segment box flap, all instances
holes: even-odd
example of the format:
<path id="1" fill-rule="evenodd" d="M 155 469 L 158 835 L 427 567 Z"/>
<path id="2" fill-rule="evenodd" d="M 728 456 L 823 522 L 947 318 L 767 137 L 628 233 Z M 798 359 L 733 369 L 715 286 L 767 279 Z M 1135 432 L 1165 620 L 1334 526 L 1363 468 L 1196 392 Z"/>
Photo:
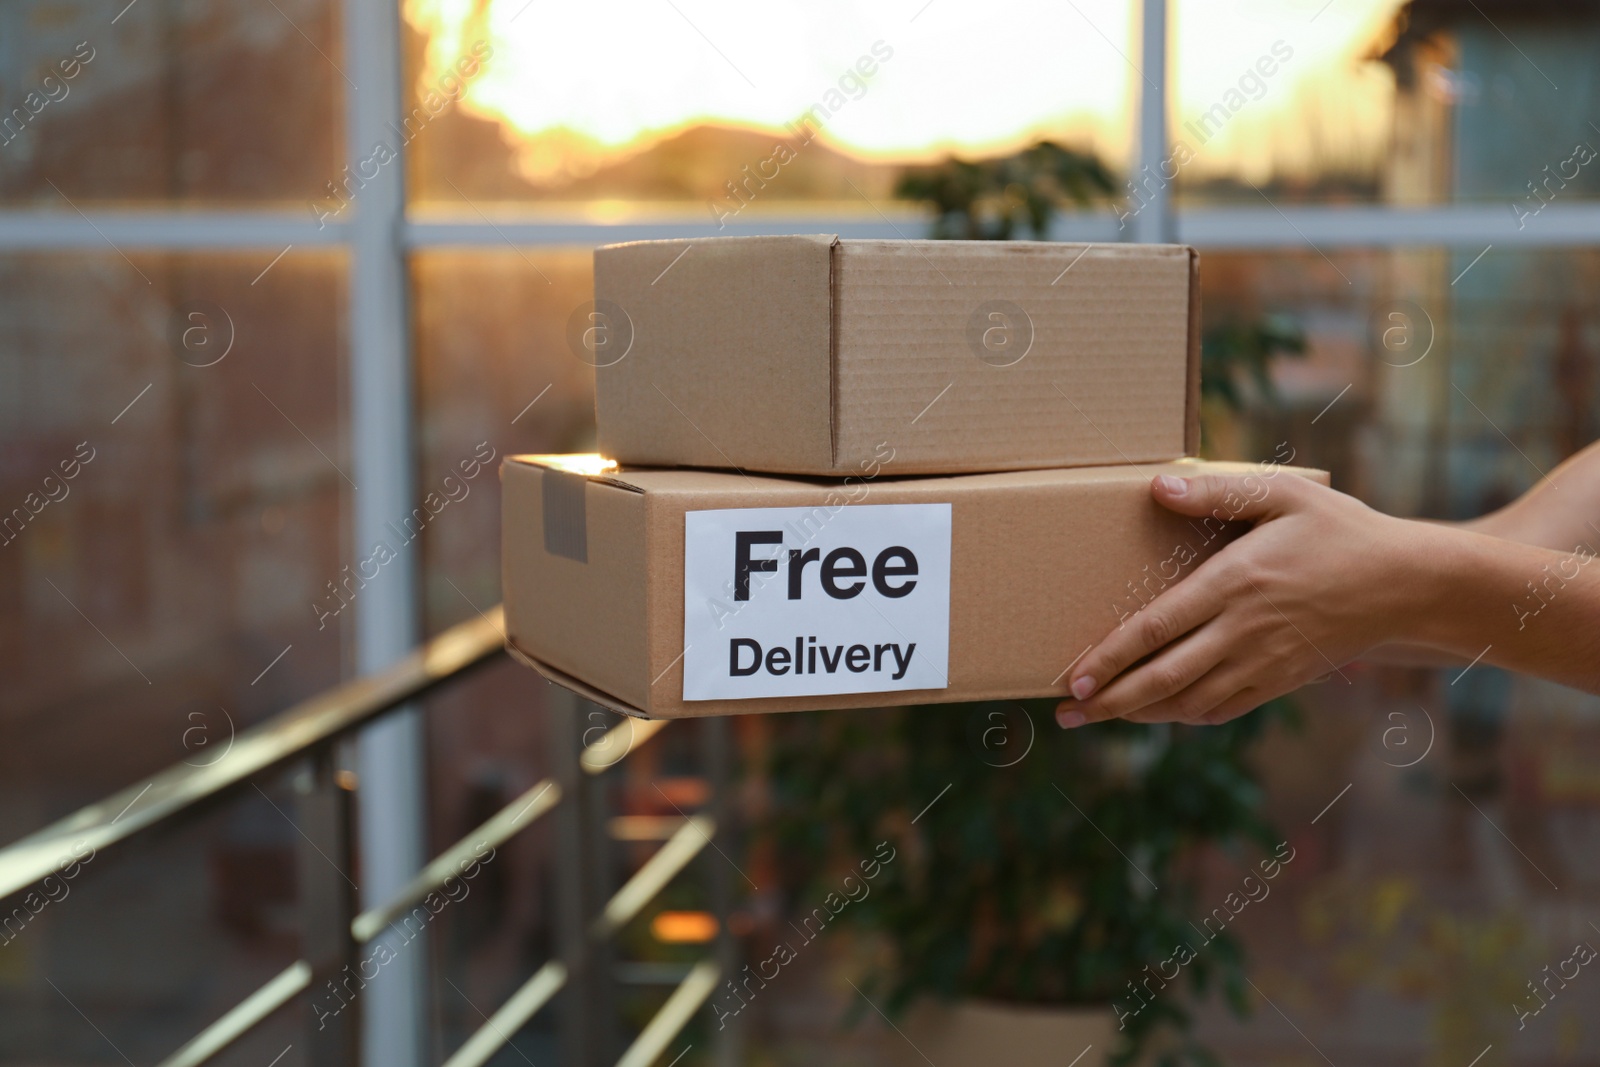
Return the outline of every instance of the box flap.
<path id="1" fill-rule="evenodd" d="M 600 450 L 641 464 L 827 470 L 832 460 L 832 249 L 838 238 L 829 234 L 640 242 L 602 247 L 595 252 L 595 300 L 614 326 L 628 331 L 632 343 L 614 364 L 596 367 L 596 405 Z"/>
<path id="2" fill-rule="evenodd" d="M 619 464 L 596 453 L 568 454 L 523 454 L 506 456 L 502 462 L 509 464 L 521 464 L 580 476 L 592 481 L 635 492 L 645 491 L 622 474 Z"/>

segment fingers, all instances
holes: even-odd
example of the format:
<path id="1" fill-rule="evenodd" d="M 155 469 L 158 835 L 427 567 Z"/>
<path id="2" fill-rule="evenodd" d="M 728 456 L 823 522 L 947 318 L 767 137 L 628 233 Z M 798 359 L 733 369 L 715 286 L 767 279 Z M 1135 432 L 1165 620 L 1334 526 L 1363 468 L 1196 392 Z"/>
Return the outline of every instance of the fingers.
<path id="1" fill-rule="evenodd" d="M 1167 646 L 1218 615 L 1226 605 L 1226 597 L 1213 587 L 1217 584 L 1203 567 L 1187 579 L 1162 594 L 1149 605 L 1127 620 L 1098 645 L 1084 655 L 1072 673 L 1069 690 L 1077 700 L 1087 700 L 1131 665 Z"/>
<path id="2" fill-rule="evenodd" d="M 1235 665 L 1227 664 L 1209 670 L 1192 684 L 1124 716 L 1129 721 L 1143 723 L 1172 722 L 1192 722 L 1211 712 L 1237 693 L 1242 683 Z"/>
<path id="3" fill-rule="evenodd" d="M 1222 652 L 1205 657 L 1202 642 L 1184 654 L 1168 657 L 1157 654 L 1221 614 L 1228 601 L 1228 587 L 1236 581 L 1219 556 L 1202 565 L 1195 573 L 1154 600 L 1082 657 L 1071 673 L 1067 690 L 1079 701 L 1091 703 L 1063 709 L 1062 714 L 1076 724 L 1125 715 L 1180 692 L 1217 664 Z M 1306 494 L 1325 490 L 1297 477 L 1268 478 L 1257 474 L 1180 476 L 1162 475 L 1152 481 L 1151 491 L 1155 501 L 1181 514 L 1212 517 L 1225 521 L 1262 521 L 1309 502 Z M 1118 676 L 1151 655 L 1158 657 L 1123 682 Z"/>
<path id="4" fill-rule="evenodd" d="M 1180 693 L 1205 676 L 1222 660 L 1229 644 L 1219 631 L 1219 625 L 1204 625 L 1187 636 L 1157 653 L 1149 662 L 1142 663 L 1117 676 L 1102 690 L 1078 706 L 1088 722 L 1097 722 L 1116 717 L 1129 717 L 1135 712 Z"/>
<path id="5" fill-rule="evenodd" d="M 1215 667 L 1193 684 L 1172 695 L 1120 716 L 1127 721 L 1144 724 L 1175 722 L 1191 725 L 1216 725 L 1238 717 L 1265 703 L 1273 695 L 1253 686 L 1241 686 L 1242 680 L 1237 666 L 1229 664 Z M 1086 724 L 1087 720 L 1074 701 L 1064 701 L 1057 709 L 1058 724 L 1067 729 Z"/>
<path id="6" fill-rule="evenodd" d="M 1198 725 L 1218 725 L 1232 720 L 1257 709 L 1272 699 L 1272 694 L 1255 687 L 1249 687 L 1229 699 L 1198 720 Z"/>
<path id="7" fill-rule="evenodd" d="M 1230 678 L 1219 678 L 1216 685 L 1181 694 L 1171 700 L 1158 703 L 1127 716 L 1128 721 L 1144 723 L 1174 722 L 1190 725 L 1218 725 L 1248 713 L 1270 698 L 1254 687 L 1239 689 L 1240 679 L 1234 676 Z M 1208 709 L 1195 713 L 1194 708 Z M 1224 692 L 1228 694 L 1219 698 L 1217 694 Z"/>
<path id="8" fill-rule="evenodd" d="M 1152 480 L 1152 496 L 1161 505 L 1180 514 L 1197 517 L 1210 516 L 1225 521 L 1259 521 L 1280 513 L 1284 504 L 1298 497 L 1308 483 L 1297 477 L 1275 477 L 1271 480 L 1257 474 L 1240 475 L 1203 475 L 1188 477 L 1161 475 Z"/>

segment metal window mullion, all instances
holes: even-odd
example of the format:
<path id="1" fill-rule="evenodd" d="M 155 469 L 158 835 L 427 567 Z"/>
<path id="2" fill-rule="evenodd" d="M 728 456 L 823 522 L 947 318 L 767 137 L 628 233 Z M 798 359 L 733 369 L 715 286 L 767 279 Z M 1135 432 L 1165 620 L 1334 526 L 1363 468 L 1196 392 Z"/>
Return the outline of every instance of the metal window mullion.
<path id="1" fill-rule="evenodd" d="M 1493 201 L 1398 209 L 1387 205 L 1336 206 L 1281 203 L 1193 208 L 1174 212 L 1174 239 L 1210 250 L 1285 251 L 1453 247 L 1477 253 L 1485 247 L 1538 249 L 1600 246 L 1600 200 L 1549 204 L 1534 221 L 1519 228 L 1506 203 Z M 160 250 L 196 253 L 259 249 L 268 260 L 285 246 L 346 248 L 353 235 L 349 224 L 329 222 L 325 231 L 298 213 L 91 212 L 87 220 L 64 212 L 0 211 L 0 252 L 112 250 L 108 240 L 127 252 Z M 646 217 L 621 224 L 510 216 L 493 220 L 414 218 L 399 223 L 401 249 L 590 247 L 611 242 L 707 236 L 720 231 L 680 217 Z M 892 237 L 918 231 L 915 217 L 890 226 L 881 221 L 819 217 L 776 217 L 747 224 L 739 233 L 827 232 L 846 237 Z M 1121 239 L 1115 214 L 1073 211 L 1057 217 L 1050 235 L 1053 240 L 1107 243 Z"/>
<path id="2" fill-rule="evenodd" d="M 420 546 L 391 531 L 414 507 L 416 479 L 412 359 L 403 225 L 406 211 L 405 146 L 395 132 L 403 112 L 401 6 L 394 0 L 343 0 L 342 9 L 346 170 L 333 181 L 352 175 L 339 216 L 348 219 L 349 434 L 352 472 L 350 560 L 367 559 L 381 543 L 396 553 L 355 604 L 355 670 L 363 675 L 404 657 L 421 640 Z M 426 779 L 421 708 L 403 708 L 363 732 L 357 743 L 360 789 L 358 810 L 362 906 L 372 909 L 400 893 L 426 862 Z M 363 993 L 362 1060 L 366 1067 L 424 1067 L 429 1053 L 428 938 L 401 943 L 391 929 L 373 943 L 392 947 L 394 958 Z M 374 150 L 381 143 L 390 149 L 387 159 Z"/>
<path id="3" fill-rule="evenodd" d="M 289 245 L 299 248 L 326 248 L 343 246 L 347 239 L 347 228 L 342 221 L 330 220 L 319 226 L 309 211 L 273 210 L 252 211 L 126 210 L 89 209 L 83 216 L 71 211 L 22 209 L 0 210 L 0 250 L 76 251 L 99 250 L 114 255 L 113 250 L 240 251 L 279 252 Z"/>
<path id="4" fill-rule="evenodd" d="M 1173 190 L 1163 167 L 1168 157 L 1167 124 L 1167 0 L 1143 0 L 1140 32 L 1142 64 L 1137 85 L 1139 102 L 1136 157 L 1133 169 L 1134 202 L 1139 208 L 1133 214 L 1129 236 L 1136 242 L 1158 243 L 1174 241 Z"/>

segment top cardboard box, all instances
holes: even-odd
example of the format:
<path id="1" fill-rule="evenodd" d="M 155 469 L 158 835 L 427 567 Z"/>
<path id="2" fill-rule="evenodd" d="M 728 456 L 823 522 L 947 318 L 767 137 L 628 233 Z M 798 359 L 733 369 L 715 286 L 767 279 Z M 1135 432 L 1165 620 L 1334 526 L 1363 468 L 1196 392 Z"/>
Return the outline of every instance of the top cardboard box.
<path id="1" fill-rule="evenodd" d="M 892 452 L 894 474 L 974 472 L 1171 460 L 1197 451 L 1199 382 L 1197 255 L 1184 246 L 1027 242 L 842 240 L 824 235 L 655 241 L 606 246 L 595 252 L 595 306 L 587 338 L 594 356 L 599 449 L 626 464 L 722 468 L 839 477 L 868 469 Z"/>

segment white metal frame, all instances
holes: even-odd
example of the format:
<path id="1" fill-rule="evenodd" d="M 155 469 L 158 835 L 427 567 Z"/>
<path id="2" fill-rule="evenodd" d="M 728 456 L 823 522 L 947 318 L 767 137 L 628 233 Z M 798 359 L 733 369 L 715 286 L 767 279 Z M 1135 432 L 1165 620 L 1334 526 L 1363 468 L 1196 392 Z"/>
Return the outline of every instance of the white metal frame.
<path id="1" fill-rule="evenodd" d="M 1254 249 L 1268 251 L 1315 247 L 1325 251 L 1406 247 L 1567 247 L 1600 245 L 1600 202 L 1547 204 L 1536 223 L 1519 230 L 1504 203 L 1460 204 L 1426 208 L 1359 206 L 1208 207 L 1174 211 L 1170 239 L 1215 250 Z M 350 247 L 352 224 L 331 222 L 321 229 L 302 212 L 126 211 L 91 212 L 84 216 L 62 211 L 0 210 L 0 252 L 110 249 L 206 252 Z M 851 238 L 895 238 L 921 232 L 925 219 L 898 209 L 886 220 L 876 218 L 770 215 L 717 228 L 696 214 L 607 223 L 522 213 L 488 222 L 478 217 L 410 217 L 400 222 L 400 251 L 442 248 L 587 247 L 618 241 L 821 231 Z M 1115 214 L 1071 215 L 1058 220 L 1050 236 L 1057 240 L 1107 242 L 1132 239 L 1132 225 L 1120 230 Z"/>
<path id="2" fill-rule="evenodd" d="M 0 210 L 0 252 L 87 250 L 101 248 L 200 252 L 337 248 L 349 252 L 350 440 L 359 491 L 354 502 L 353 553 L 383 537 L 384 520 L 410 511 L 416 478 L 411 387 L 412 361 L 405 257 L 412 251 L 437 248 L 570 247 L 637 239 L 794 232 L 828 232 L 850 237 L 896 238 L 919 231 L 921 218 L 899 209 L 890 217 L 753 216 L 719 229 L 700 215 L 663 215 L 611 225 L 549 210 L 494 218 L 407 215 L 402 159 L 382 168 L 342 220 L 320 224 L 305 211 L 116 210 L 112 211 Z M 1076 215 L 1059 220 L 1052 238 L 1095 242 L 1176 240 L 1209 249 L 1336 250 L 1421 246 L 1466 248 L 1600 246 L 1600 203 L 1551 204 L 1542 210 L 1538 224 L 1522 229 L 1502 204 L 1456 205 L 1432 208 L 1260 206 L 1173 210 L 1169 189 L 1160 189 L 1125 229 L 1112 214 Z M 363 827 L 365 887 L 379 900 L 402 886 L 422 865 L 422 752 L 416 720 L 403 715 L 369 730 L 362 740 Z M 347 152 L 355 159 L 402 118 L 400 14 L 396 0 L 343 0 L 344 55 L 360 92 L 346 94 Z M 356 669 L 364 674 L 390 665 L 414 647 L 421 635 L 417 565 L 413 558 L 367 592 L 356 609 Z M 429 1044 L 421 1010 L 425 969 L 414 951 L 395 973 L 390 994 L 371 998 L 366 1046 L 369 1067 L 421 1067 Z M 1159 163 L 1167 151 L 1167 0 L 1142 0 L 1138 165 Z"/>

